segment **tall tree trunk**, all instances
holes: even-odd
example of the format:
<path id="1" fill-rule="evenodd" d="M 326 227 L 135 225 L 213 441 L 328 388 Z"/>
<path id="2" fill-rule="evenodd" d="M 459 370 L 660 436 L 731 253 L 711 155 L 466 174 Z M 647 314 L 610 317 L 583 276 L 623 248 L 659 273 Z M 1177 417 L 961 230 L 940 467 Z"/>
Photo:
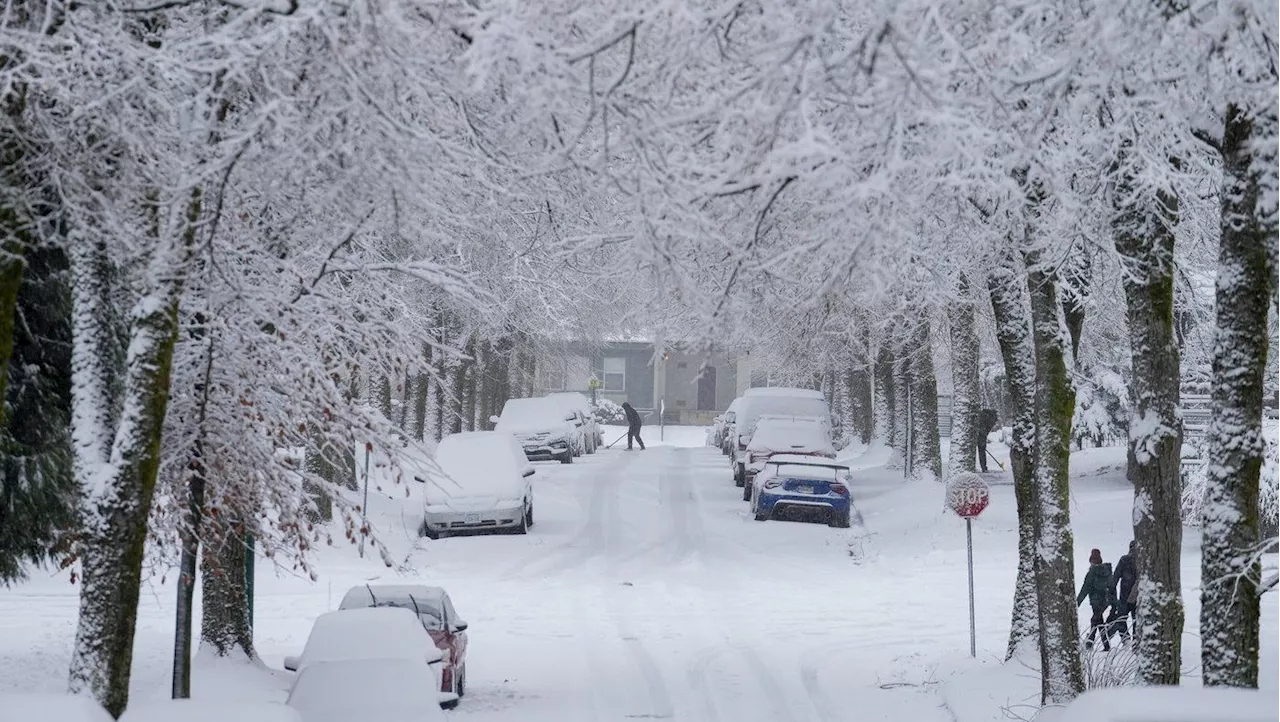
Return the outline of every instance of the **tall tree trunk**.
<path id="1" fill-rule="evenodd" d="M 1221 146 L 1224 169 L 1219 266 L 1216 288 L 1217 333 L 1214 349 L 1211 423 L 1208 434 L 1209 459 L 1203 513 L 1201 624 L 1203 679 L 1207 686 L 1258 687 L 1260 604 L 1258 590 L 1260 573 L 1259 478 L 1265 447 L 1261 421 L 1268 342 L 1267 317 L 1276 294 L 1277 234 L 1275 226 L 1264 221 L 1263 174 L 1274 174 L 1274 141 L 1277 122 L 1273 114 L 1253 118 L 1246 109 L 1229 104 Z"/>
<path id="2" fill-rule="evenodd" d="M 8 368 L 14 345 L 14 326 L 18 299 L 24 267 L 23 256 L 24 249 L 21 243 L 12 237 L 0 244 L 0 424 L 4 423 L 6 390 L 8 379 Z M 7 225 L 5 217 L 9 213 L 0 213 L 0 227 Z"/>
<path id="3" fill-rule="evenodd" d="M 896 437 L 897 411 L 896 407 L 897 391 L 894 381 L 894 357 L 886 341 L 880 346 L 876 359 L 874 371 L 875 395 L 874 421 L 876 438 L 892 448 Z"/>
<path id="4" fill-rule="evenodd" d="M 1026 261 L 1036 365 L 1036 483 L 1040 525 L 1037 547 L 1042 557 L 1038 567 L 1037 594 L 1042 626 L 1042 701 L 1046 704 L 1066 703 L 1084 691 L 1084 679 L 1079 640 L 1079 622 L 1075 603 L 1074 548 L 1070 517 L 1069 468 L 1072 418 L 1075 405 L 1075 395 L 1067 360 L 1069 343 L 1063 322 L 1054 279 L 1041 265 L 1038 252 L 1026 252 Z"/>
<path id="5" fill-rule="evenodd" d="M 187 469 L 187 503 L 182 525 L 179 531 L 180 557 L 175 616 L 175 639 L 173 664 L 172 695 L 174 699 L 190 698 L 193 609 L 202 521 L 205 512 L 206 468 L 204 464 L 205 433 L 214 358 L 214 343 L 210 342 L 205 353 L 203 377 L 194 390 L 199 397 L 197 424 L 198 436 L 193 446 L 192 457 Z M 199 338 L 206 332 L 201 328 L 197 332 Z"/>
<path id="6" fill-rule="evenodd" d="M 1007 393 L 1012 412 L 1009 416 L 1011 425 L 1010 459 L 1018 517 L 1018 567 L 1015 582 L 1013 610 L 1006 659 L 1023 654 L 1031 644 L 1040 652 L 1043 646 L 1037 590 L 1039 559 L 1037 544 L 1039 532 L 1039 508 L 1036 497 L 1035 462 L 1036 429 L 1035 424 L 1036 373 L 1035 352 L 1031 332 L 1031 320 L 1024 273 L 1018 258 L 1006 254 L 988 278 L 988 285 L 996 326 L 996 335 L 1004 362 Z"/>
<path id="7" fill-rule="evenodd" d="M 949 307 L 951 359 L 953 389 L 949 463 L 949 477 L 962 472 L 977 472 L 976 453 L 978 438 L 977 424 L 980 401 L 979 373 L 978 368 L 980 346 L 977 334 L 971 287 L 967 278 L 961 275 L 958 290 L 961 298 Z"/>
<path id="8" fill-rule="evenodd" d="M 942 467 L 939 430 L 937 385 L 933 359 L 930 323 L 926 318 L 921 320 L 913 334 L 910 375 L 913 428 L 912 459 L 913 475 L 918 478 L 942 480 Z"/>
<path id="9" fill-rule="evenodd" d="M 393 423 L 395 419 L 392 402 L 392 386 L 389 375 L 381 372 L 378 376 L 375 389 L 377 405 L 384 419 L 389 423 Z"/>
<path id="10" fill-rule="evenodd" d="M 1178 199 L 1164 191 L 1158 194 L 1159 209 L 1147 207 L 1132 187 L 1132 173 L 1123 151 L 1116 168 L 1119 179 L 1111 194 L 1116 204 L 1113 225 L 1115 247 L 1126 265 L 1122 276 L 1126 299 L 1132 366 L 1130 385 L 1131 414 L 1126 477 L 1134 484 L 1133 526 L 1136 538 L 1140 621 L 1135 630 L 1138 652 L 1137 683 L 1144 685 L 1178 685 L 1180 677 L 1184 612 L 1181 591 L 1181 559 L 1182 537 L 1180 460 L 1182 427 L 1180 415 L 1180 356 L 1174 325 L 1174 232 L 1170 225 L 1178 218 Z"/>
<path id="11" fill-rule="evenodd" d="M 893 406 L 896 412 L 893 427 L 894 432 L 890 462 L 886 464 L 886 468 L 897 468 L 908 469 L 912 427 L 915 421 L 911 416 L 913 410 L 910 404 L 911 394 L 911 345 L 908 339 L 894 345 L 895 350 L 892 369 L 895 397 Z"/>
<path id="12" fill-rule="evenodd" d="M 207 530 L 201 567 L 202 589 L 202 614 L 201 646 L 206 645 L 220 657 L 242 657 L 252 659 L 256 657 L 249 607 L 247 569 L 247 539 L 245 526 L 235 519 L 235 511 L 224 510 L 219 514 L 210 515 L 205 526 Z"/>
<path id="13" fill-rule="evenodd" d="M 178 309 L 200 209 L 198 192 L 194 193 L 188 225 L 180 241 L 158 247 L 147 276 L 153 285 L 133 309 L 122 410 L 114 429 L 101 426 L 99 405 L 108 399 L 106 379 L 114 371 L 100 367 L 99 304 L 111 303 L 101 278 L 95 277 L 95 268 L 105 266 L 105 260 L 93 256 L 102 249 L 85 243 L 73 243 L 73 276 L 76 287 L 75 356 L 73 378 L 75 438 L 82 441 L 77 450 L 77 474 L 82 484 L 81 515 L 83 526 L 80 542 L 82 575 L 79 618 L 69 676 L 70 691 L 92 695 L 115 717 L 126 709 L 148 516 L 159 466 L 162 427 L 168 401 L 171 369 L 178 328 Z"/>

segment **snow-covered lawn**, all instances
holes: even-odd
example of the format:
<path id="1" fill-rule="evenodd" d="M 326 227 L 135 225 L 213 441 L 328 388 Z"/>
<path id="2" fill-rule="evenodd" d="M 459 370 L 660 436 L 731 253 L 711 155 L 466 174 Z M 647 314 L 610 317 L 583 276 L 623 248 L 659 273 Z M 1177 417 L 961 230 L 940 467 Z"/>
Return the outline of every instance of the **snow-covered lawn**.
<path id="1" fill-rule="evenodd" d="M 719 451 L 706 447 L 702 428 L 668 427 L 661 442 L 657 427 L 645 426 L 646 452 L 624 452 L 625 443 L 566 465 L 540 462 L 535 480 L 536 525 L 530 534 L 419 540 L 420 489 L 387 488 L 371 506 L 383 535 L 414 572 L 404 576 L 356 556 L 354 548 L 325 549 L 317 561 L 320 583 L 259 564 L 254 634 L 264 663 L 278 670 L 284 656 L 300 652 L 314 617 L 333 608 L 351 585 L 412 579 L 447 587 L 469 628 L 468 694 L 450 718 L 536 722 L 665 718 L 703 722 L 768 720 L 962 722 L 1007 721 L 1006 707 L 1026 717 L 1039 694 L 1035 670 L 1003 665 L 1016 557 L 1016 518 L 1010 480 L 995 484 L 991 507 L 975 525 L 978 660 L 968 659 L 964 523 L 943 510 L 940 484 L 902 482 L 899 472 L 884 469 L 885 449 L 848 453 L 856 469 L 852 490 L 866 529 L 840 530 L 809 524 L 752 521 Z M 75 624 L 76 589 L 60 574 L 0 592 L 0 691 L 57 691 L 63 687 Z M 1124 449 L 1082 451 L 1073 456 L 1073 516 L 1080 573 L 1093 546 L 1114 562 L 1129 542 L 1131 489 L 1124 480 Z M 163 698 L 169 689 L 173 588 L 171 575 L 144 588 L 134 664 L 134 698 Z M 200 661 L 195 672 L 196 695 L 282 700 L 290 674 Z M 1183 560 L 1188 625 L 1184 663 L 1192 684 L 1198 663 L 1198 534 L 1188 529 Z M 1277 690 L 1277 602 L 1273 593 L 1264 600 L 1262 680 L 1273 693 Z M 858 540 L 859 557 L 849 556 L 850 538 Z M 626 430 L 610 426 L 606 444 Z"/>

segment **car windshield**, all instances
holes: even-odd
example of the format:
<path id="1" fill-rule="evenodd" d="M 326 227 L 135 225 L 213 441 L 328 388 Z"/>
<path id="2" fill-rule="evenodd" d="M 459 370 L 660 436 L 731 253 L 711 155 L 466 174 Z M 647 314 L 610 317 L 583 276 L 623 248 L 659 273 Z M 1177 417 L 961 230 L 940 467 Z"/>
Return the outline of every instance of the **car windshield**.
<path id="1" fill-rule="evenodd" d="M 383 607 L 402 608 L 416 613 L 427 631 L 442 631 L 444 627 L 442 610 L 433 607 L 421 600 L 417 600 L 416 607 L 413 599 L 400 599 L 384 600 L 380 599 L 373 607 Z"/>

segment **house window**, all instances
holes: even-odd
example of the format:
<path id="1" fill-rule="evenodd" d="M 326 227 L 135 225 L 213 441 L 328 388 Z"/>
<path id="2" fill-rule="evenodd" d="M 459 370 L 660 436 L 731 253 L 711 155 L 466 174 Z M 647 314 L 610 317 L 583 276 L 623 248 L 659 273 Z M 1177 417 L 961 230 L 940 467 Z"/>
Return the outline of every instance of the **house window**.
<path id="1" fill-rule="evenodd" d="M 605 357 L 603 361 L 602 378 L 604 391 L 625 392 L 626 388 L 625 382 L 626 364 L 625 358 L 617 357 Z"/>

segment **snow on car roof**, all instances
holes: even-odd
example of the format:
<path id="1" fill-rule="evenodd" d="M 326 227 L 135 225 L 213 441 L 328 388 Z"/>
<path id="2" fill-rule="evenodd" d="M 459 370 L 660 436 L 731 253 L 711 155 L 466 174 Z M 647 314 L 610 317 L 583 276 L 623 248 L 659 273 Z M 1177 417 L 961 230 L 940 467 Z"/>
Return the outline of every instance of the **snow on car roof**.
<path id="1" fill-rule="evenodd" d="M 320 615 L 315 622 L 299 660 L 298 671 L 317 662 L 390 658 L 401 658 L 428 661 L 442 658 L 442 653 L 435 645 L 414 612 L 407 609 L 390 607 L 372 607 L 336 611 Z"/>
<path id="2" fill-rule="evenodd" d="M 543 397 L 536 398 L 516 398 L 507 400 L 496 424 L 496 430 L 513 432 L 550 430 L 561 426 L 566 423 L 564 406 L 559 400 Z"/>
<path id="3" fill-rule="evenodd" d="M 441 440 L 437 449 L 436 462 L 449 479 L 429 482 L 427 493 L 429 500 L 440 496 L 453 497 L 505 495 L 519 485 L 523 468 L 528 464 L 521 450 L 517 459 L 517 446 L 513 436 L 500 430 L 452 434 Z"/>
<path id="4" fill-rule="evenodd" d="M 424 661 L 393 658 L 372 658 L 370 659 L 320 662 L 301 670 L 290 692 L 287 704 L 300 712 L 307 722 L 352 722 L 356 720 L 376 720 L 380 722 L 433 722 L 447 719 L 439 707 L 439 694 L 432 683 L 433 673 Z"/>
<path id="5" fill-rule="evenodd" d="M 825 399 L 821 391 L 809 389 L 804 389 L 792 387 L 754 387 L 746 390 L 745 397 L 780 396 L 785 396 L 806 398 Z"/>
<path id="6" fill-rule="evenodd" d="M 135 703 L 131 703 L 121 717 L 119 722 L 228 722 L 232 720 L 236 722 L 302 722 L 302 718 L 296 709 L 277 702 L 220 702 L 185 699 L 170 699 Z"/>
<path id="7" fill-rule="evenodd" d="M 763 416 L 782 415 L 812 417 L 821 420 L 830 419 L 830 409 L 824 399 L 792 396 L 753 396 L 743 398 L 743 403 L 737 413 L 737 423 L 745 429 L 754 426 L 757 419 Z"/>
<path id="8" fill-rule="evenodd" d="M 779 451 L 784 452 L 788 450 L 825 451 L 834 454 L 835 450 L 829 439 L 825 428 L 819 424 L 777 423 L 762 423 L 757 426 L 747 450 L 756 451 Z"/>
<path id="9" fill-rule="evenodd" d="M 443 606 L 443 602 L 446 592 L 440 587 L 421 585 L 371 585 L 353 587 L 345 594 L 339 606 L 340 610 L 372 607 L 376 601 L 410 601 L 411 599 L 421 605 L 439 609 Z"/>
<path id="10" fill-rule="evenodd" d="M 45 720 L 51 722 L 114 722 L 110 714 L 91 697 L 84 695 L 53 693 L 0 693 L 0 709 L 3 713 L 3 719 L 28 721 Z"/>

